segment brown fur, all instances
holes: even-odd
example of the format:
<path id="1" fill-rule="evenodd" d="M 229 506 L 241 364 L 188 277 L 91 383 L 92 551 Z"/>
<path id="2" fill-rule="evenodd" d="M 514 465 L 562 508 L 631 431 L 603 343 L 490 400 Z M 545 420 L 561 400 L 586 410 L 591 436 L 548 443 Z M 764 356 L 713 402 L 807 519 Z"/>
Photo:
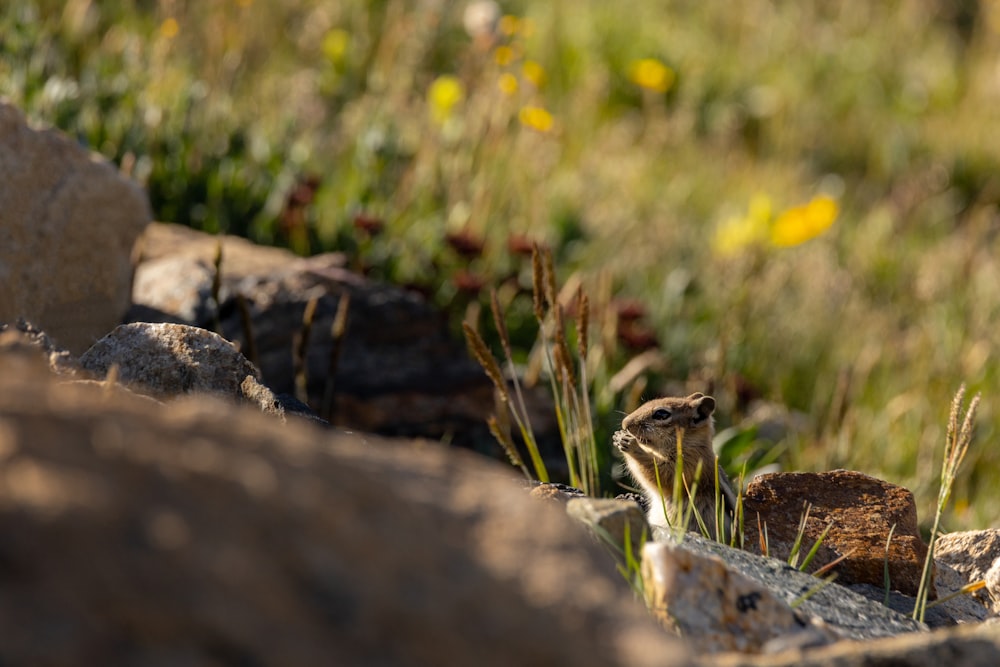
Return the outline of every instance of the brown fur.
<path id="1" fill-rule="evenodd" d="M 716 461 L 712 444 L 714 433 L 713 414 L 716 400 L 699 392 L 684 398 L 662 398 L 645 403 L 623 420 L 622 429 L 615 434 L 614 444 L 624 455 L 628 469 L 647 497 L 650 524 L 679 526 L 683 515 L 672 501 L 677 457 L 677 444 L 680 440 L 683 462 L 683 479 L 682 498 L 686 504 L 689 489 L 695 489 L 694 505 L 708 529 L 710 537 L 716 537 L 716 504 L 715 475 Z M 736 496 L 724 471 L 718 468 L 721 501 L 725 508 L 724 538 L 728 540 L 732 526 L 732 518 L 736 503 Z M 688 528 L 694 532 L 700 529 L 697 520 L 692 518 Z"/>

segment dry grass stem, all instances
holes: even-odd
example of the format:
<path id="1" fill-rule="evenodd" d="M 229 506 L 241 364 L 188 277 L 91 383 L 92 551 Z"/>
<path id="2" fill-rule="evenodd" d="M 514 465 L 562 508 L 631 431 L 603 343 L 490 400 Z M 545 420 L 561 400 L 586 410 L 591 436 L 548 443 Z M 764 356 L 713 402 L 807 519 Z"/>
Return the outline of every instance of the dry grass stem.
<path id="1" fill-rule="evenodd" d="M 349 293 L 343 292 L 340 297 L 335 315 L 330 327 L 331 345 L 322 401 L 320 409 L 320 416 L 328 421 L 332 421 L 335 398 L 335 383 L 337 372 L 349 321 L 350 297 Z"/>
<path id="2" fill-rule="evenodd" d="M 239 314 L 245 345 L 241 351 L 251 363 L 259 367 L 259 360 L 255 336 L 252 323 L 252 315 L 247 300 L 242 293 L 237 292 L 235 296 L 237 307 Z"/>
<path id="3" fill-rule="evenodd" d="M 941 482 L 935 516 L 913 614 L 913 619 L 923 622 L 927 607 L 935 545 L 939 533 L 940 521 L 948 502 L 958 471 L 971 443 L 974 433 L 975 418 L 981 397 L 979 393 L 972 398 L 963 418 L 962 411 L 966 390 L 964 383 L 956 393 L 951 405 L 941 473 Z"/>

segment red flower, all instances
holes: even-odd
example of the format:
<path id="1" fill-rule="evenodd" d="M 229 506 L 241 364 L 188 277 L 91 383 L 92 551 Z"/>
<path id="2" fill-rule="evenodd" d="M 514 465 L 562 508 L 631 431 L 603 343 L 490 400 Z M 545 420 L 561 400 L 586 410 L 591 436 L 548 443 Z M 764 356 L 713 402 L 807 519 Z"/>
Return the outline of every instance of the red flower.
<path id="1" fill-rule="evenodd" d="M 363 213 L 359 213 L 354 217 L 353 224 L 356 229 L 371 236 L 375 236 L 384 231 L 385 223 L 380 219 Z"/>
<path id="2" fill-rule="evenodd" d="M 460 255 L 468 259 L 472 259 L 481 256 L 485 245 L 483 240 L 476 237 L 469 232 L 463 231 L 464 232 L 452 233 L 447 234 L 445 238 L 446 243 L 450 246 Z"/>
<path id="3" fill-rule="evenodd" d="M 464 270 L 458 270 L 452 277 L 452 282 L 459 291 L 475 295 L 485 286 L 486 282 L 484 278 L 471 272 Z"/>

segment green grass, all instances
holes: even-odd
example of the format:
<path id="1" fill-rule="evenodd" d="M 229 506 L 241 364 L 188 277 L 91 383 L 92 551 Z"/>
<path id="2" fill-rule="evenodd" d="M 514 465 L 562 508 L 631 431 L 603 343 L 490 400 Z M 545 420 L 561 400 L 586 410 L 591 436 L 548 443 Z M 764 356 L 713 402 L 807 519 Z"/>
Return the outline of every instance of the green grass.
<path id="1" fill-rule="evenodd" d="M 592 336 L 586 377 L 597 397 L 592 412 L 596 442 L 608 444 L 622 412 L 680 382 L 713 383 L 722 426 L 738 425 L 756 396 L 807 414 L 806 426 L 775 445 L 784 469 L 854 468 L 912 488 L 924 522 L 934 515 L 943 407 L 961 382 L 984 394 L 976 434 L 986 443 L 997 438 L 1000 419 L 989 391 L 1000 379 L 995 323 L 1000 315 L 1000 261 L 996 254 L 1000 109 L 995 102 L 999 11 L 987 3 L 742 2 L 509 2 L 503 11 L 530 20 L 530 29 L 501 37 L 513 60 L 504 64 L 461 29 L 462 4 L 300 0 L 108 1 L 6 0 L 0 7 L 0 92 L 38 122 L 58 126 L 147 185 L 157 218 L 290 247 L 301 253 L 343 249 L 368 274 L 419 288 L 450 309 L 455 326 L 472 319 L 499 357 L 500 339 L 489 323 L 488 287 L 495 287 L 506 314 L 516 364 L 530 364 L 538 327 L 532 315 L 530 261 L 507 247 L 512 236 L 525 235 L 552 248 L 562 284 L 581 284 L 591 297 Z M 725 255 L 713 241 L 728 223 L 761 215 L 762 194 L 771 202 L 769 223 L 824 194 L 834 197 L 840 215 L 826 232 L 791 248 L 762 242 Z M 941 523 L 949 529 L 990 526 L 1000 478 L 1000 452 L 986 446 L 968 453 Z M 607 389 L 649 333 L 658 340 L 663 359 L 613 392 Z M 669 87 L 643 88 L 631 79 L 634 62 L 648 57 L 669 68 Z M 627 298 L 642 305 L 643 317 L 616 333 L 615 321 Z M 428 98 L 433 82 L 460 83 L 461 99 Z"/>

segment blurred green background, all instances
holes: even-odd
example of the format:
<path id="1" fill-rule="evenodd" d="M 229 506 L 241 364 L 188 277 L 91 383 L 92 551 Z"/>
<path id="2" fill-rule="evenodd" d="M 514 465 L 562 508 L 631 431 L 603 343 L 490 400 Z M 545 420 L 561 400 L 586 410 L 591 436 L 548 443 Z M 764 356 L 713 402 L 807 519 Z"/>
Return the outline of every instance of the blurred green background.
<path id="1" fill-rule="evenodd" d="M 598 434 L 605 439 L 636 401 L 670 390 L 711 390 L 719 399 L 729 469 L 775 463 L 784 469 L 854 468 L 906 486 L 916 493 L 923 522 L 932 517 L 950 399 L 962 381 L 983 394 L 977 437 L 956 486 L 946 529 L 996 525 L 1000 498 L 1000 453 L 995 445 L 1000 418 L 994 402 L 998 373 L 1000 146 L 1000 3 L 959 0 L 704 3 L 583 0 L 487 3 L 377 0 L 5 0 L 0 8 L 0 93 L 38 122 L 56 126 L 114 162 L 148 189 L 156 218 L 288 247 L 301 254 L 339 249 L 366 273 L 420 290 L 453 313 L 488 328 L 487 290 L 497 287 L 524 362 L 535 338 L 527 250 L 534 241 L 552 248 L 562 282 L 591 294 L 594 332 L 590 359 Z M 750 425 L 764 411 L 781 430 Z"/>

